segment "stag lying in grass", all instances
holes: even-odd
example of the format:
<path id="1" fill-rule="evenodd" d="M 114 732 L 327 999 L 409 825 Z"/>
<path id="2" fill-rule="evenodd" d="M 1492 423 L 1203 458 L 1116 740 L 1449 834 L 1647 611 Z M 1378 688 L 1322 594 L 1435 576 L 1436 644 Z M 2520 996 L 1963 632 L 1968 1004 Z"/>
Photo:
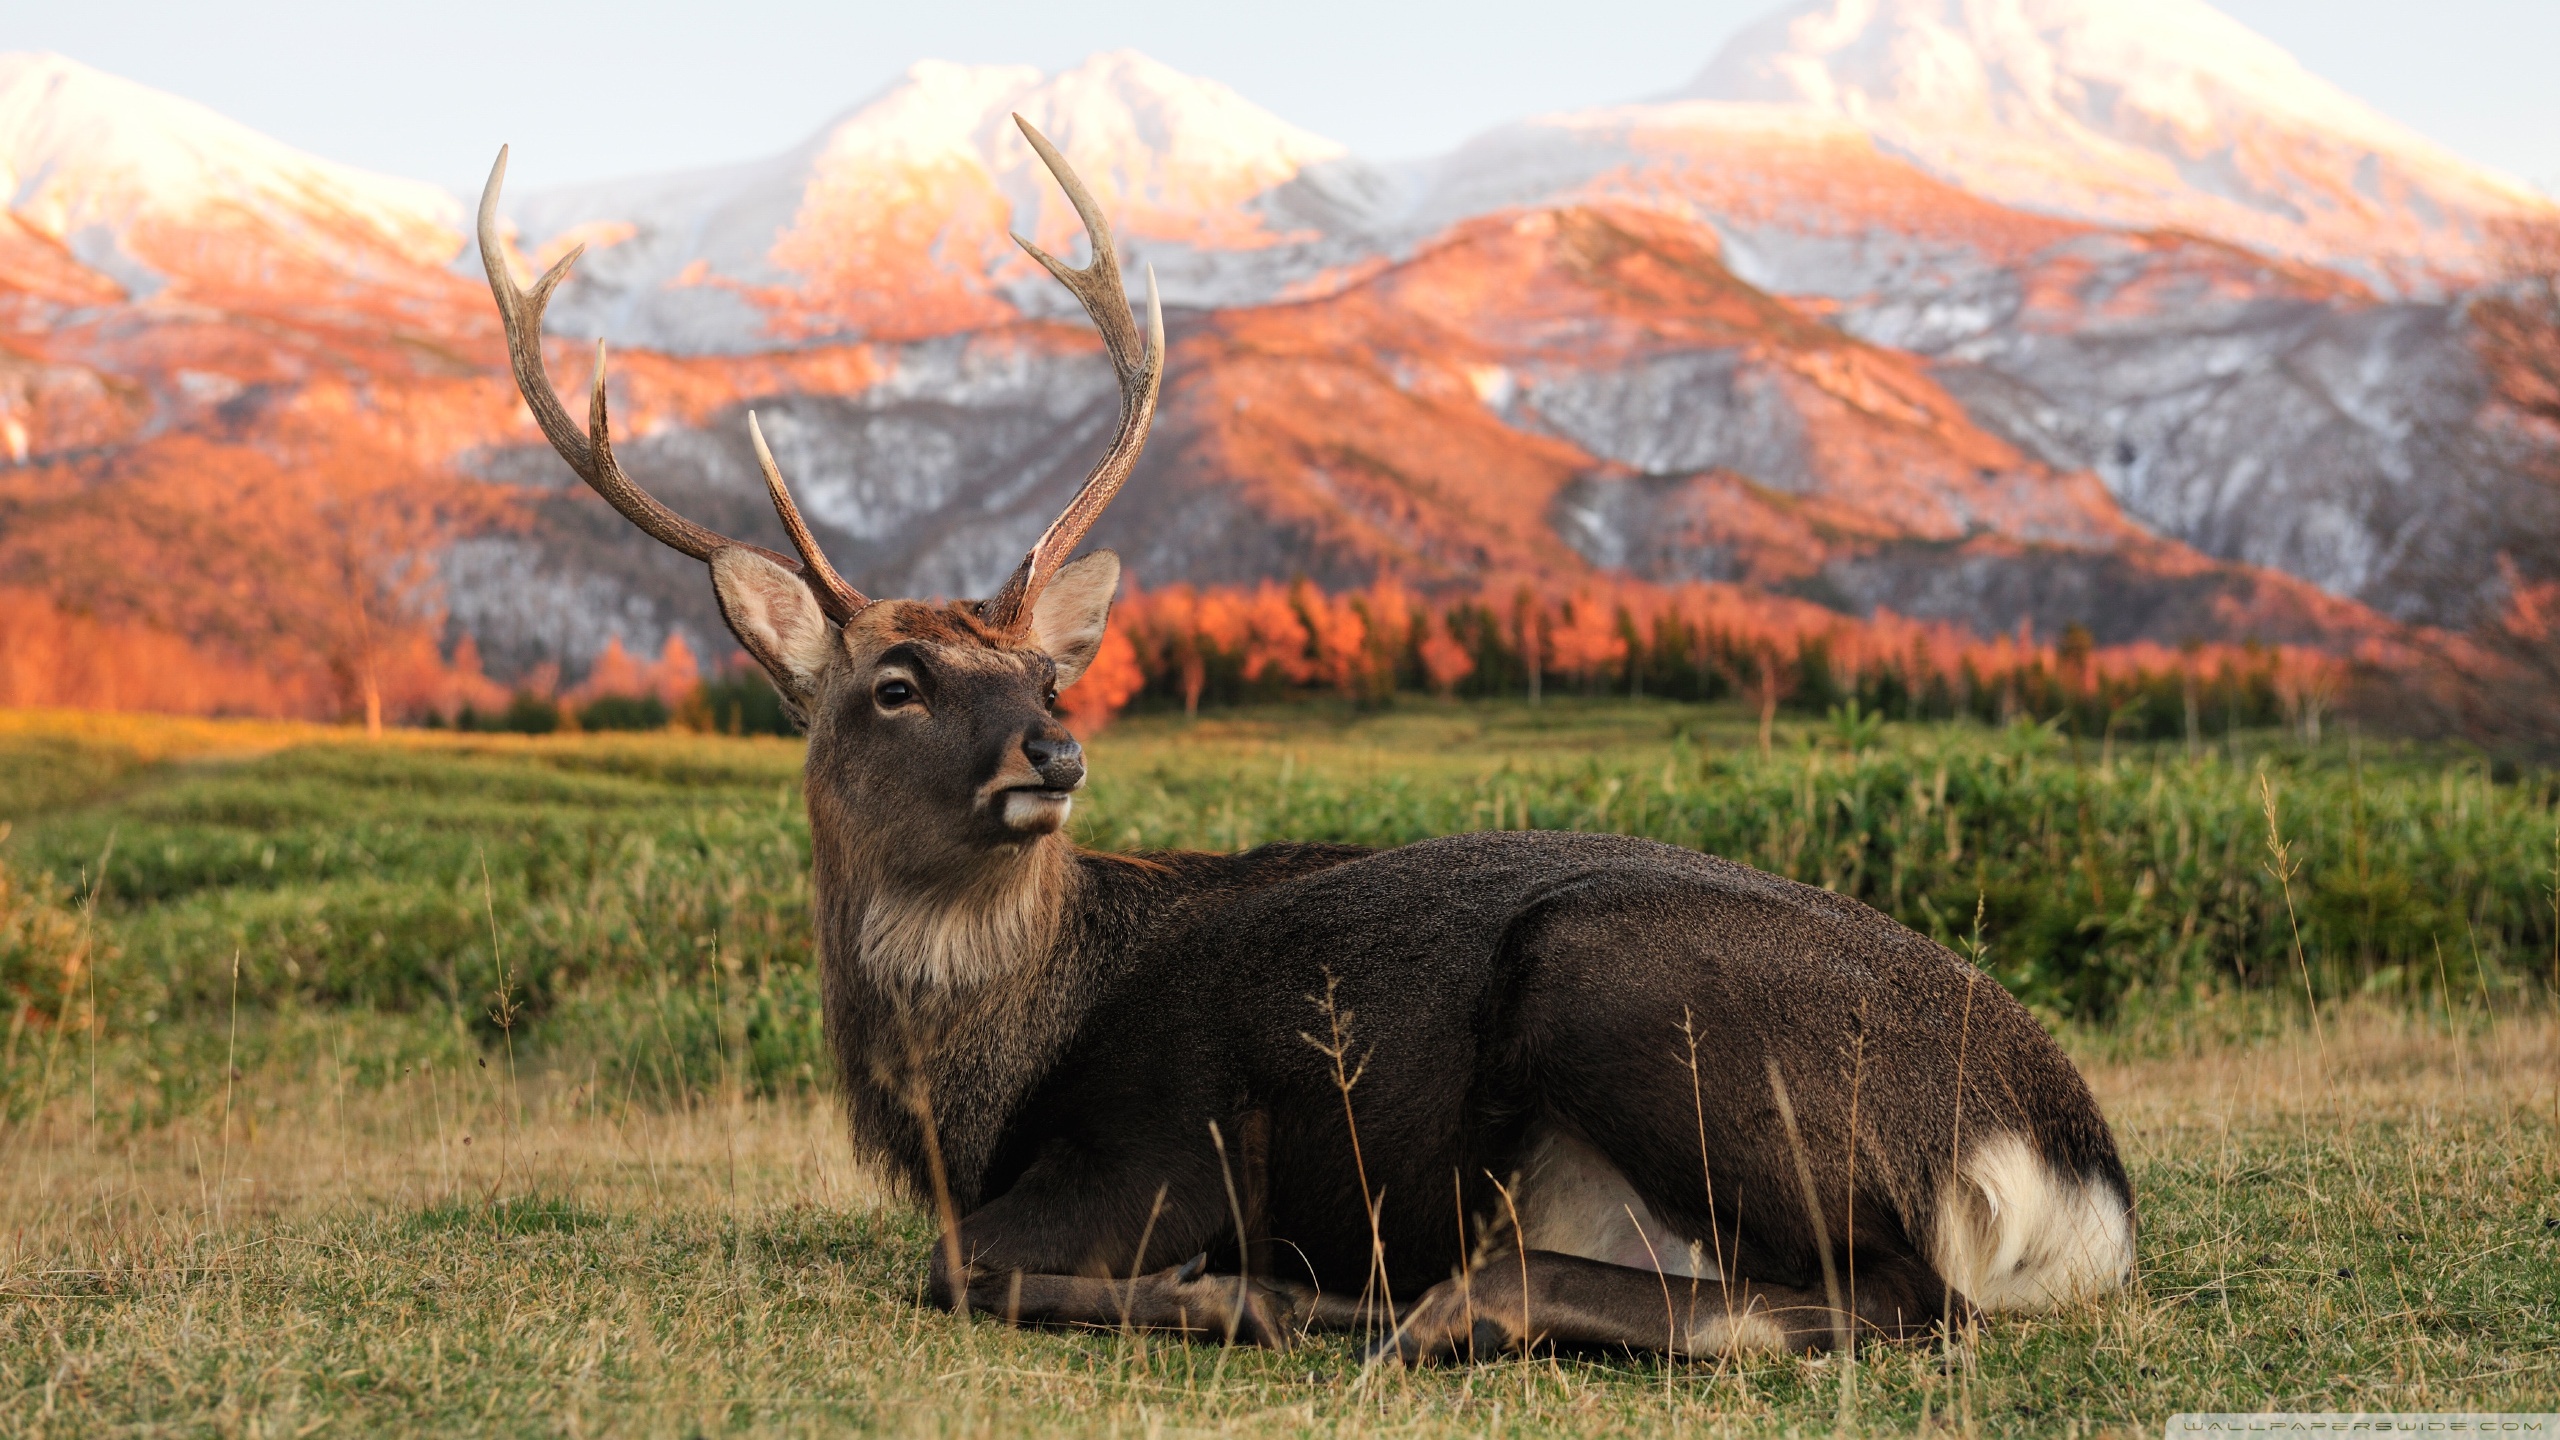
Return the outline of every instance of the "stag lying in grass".
<path id="1" fill-rule="evenodd" d="M 1702 854 L 1611 835 L 1492 832 L 1384 850 L 1283 842 L 1239 854 L 1108 855 L 1078 849 L 1064 829 L 1086 762 L 1051 707 L 1097 652 L 1120 571 L 1109 551 L 1067 559 L 1138 459 L 1164 370 L 1162 322 L 1151 279 L 1145 333 L 1131 312 L 1105 217 L 1061 156 L 1027 122 L 1020 127 L 1082 217 L 1093 259 L 1078 270 L 1022 243 L 1087 309 L 1120 376 L 1120 428 L 1086 483 L 991 600 L 950 604 L 864 597 L 829 567 L 757 433 L 756 454 L 797 560 L 705 530 L 668 510 L 624 476 L 609 445 L 602 346 L 583 432 L 547 381 L 540 341 L 544 304 L 577 255 L 519 292 L 494 231 L 504 152 L 479 208 L 479 241 L 525 402 L 570 468 L 649 535 L 707 564 L 723 616 L 803 723 L 825 1019 L 859 1150 L 941 1211 L 930 1293 L 939 1303 L 1028 1323 L 1155 1327 L 1280 1345 L 1307 1325 L 1378 1324 L 1381 1354 L 1414 1362 L 1545 1343 L 1706 1353 L 1834 1346 L 1857 1334 L 1902 1336 L 1974 1311 L 2047 1307 L 2121 1283 L 2134 1254 L 2129 1189 L 2106 1125 L 2076 1069 L 2021 1006 L 1953 954 L 1858 903 Z"/>

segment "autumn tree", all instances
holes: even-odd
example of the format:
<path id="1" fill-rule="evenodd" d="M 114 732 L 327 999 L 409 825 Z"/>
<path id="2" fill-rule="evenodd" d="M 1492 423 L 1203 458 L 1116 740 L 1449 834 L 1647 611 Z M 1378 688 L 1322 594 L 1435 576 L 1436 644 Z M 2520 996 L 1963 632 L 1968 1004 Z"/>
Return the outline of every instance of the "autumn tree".
<path id="1" fill-rule="evenodd" d="M 1392 696 L 1408 655 L 1416 656 L 1422 614 L 1413 596 L 1391 577 L 1375 584 L 1365 593 L 1348 598 L 1365 620 L 1369 652 L 1363 699 L 1370 703 L 1383 703 Z"/>
<path id="2" fill-rule="evenodd" d="M 1369 625 L 1361 609 L 1349 595 L 1329 596 L 1302 578 L 1292 587 L 1291 602 L 1307 630 L 1315 673 L 1345 698 L 1358 700 L 1366 696 L 1371 665 Z"/>
<path id="3" fill-rule="evenodd" d="M 1556 668 L 1575 679 L 1586 692 L 1597 687 L 1600 678 L 1628 655 L 1628 645 L 1614 609 L 1587 591 L 1575 594 L 1564 608 L 1562 619 L 1550 628 L 1547 638 L 1551 658 Z"/>
<path id="4" fill-rule="evenodd" d="M 1245 599 L 1242 608 L 1244 676 L 1250 682 L 1302 685 L 1313 679 L 1317 669 L 1310 659 L 1310 637 L 1305 621 L 1285 590 L 1266 581 Z"/>
<path id="5" fill-rule="evenodd" d="M 2473 305 L 2470 312 L 2476 350 L 2496 398 L 2518 415 L 2560 437 L 2560 221 L 2538 218 L 2505 223 L 2495 230 L 2498 273 L 2494 284 Z M 2544 460 L 2560 458 L 2560 449 L 2544 447 Z"/>
<path id="6" fill-rule="evenodd" d="M 2560 220 L 2535 218 L 2504 223 L 2495 230 L 2499 273 L 2469 309 L 2474 343 L 2495 407 L 2478 430 L 2496 448 L 2488 463 L 2519 473 L 2524 483 L 2513 502 L 2495 560 L 2498 602 L 2462 645 L 2436 657 L 2441 686 L 2458 728 L 2486 742 L 2547 753 L 2560 751 L 2560 554 L 2553 553 L 2560 538 Z"/>
<path id="7" fill-rule="evenodd" d="M 1118 711 L 1143 688 L 1146 682 L 1136 649 L 1129 638 L 1116 629 L 1107 630 L 1092 660 L 1075 682 L 1060 692 L 1059 704 L 1073 728 L 1088 734 L 1105 726 Z"/>
<path id="8" fill-rule="evenodd" d="M 1764 758 L 1773 751 L 1775 713 L 1779 706 L 1795 689 L 1799 678 L 1799 668 L 1782 660 L 1774 643 L 1765 641 L 1752 647 L 1736 678 L 1737 687 L 1758 713 L 1760 747 Z"/>
<path id="9" fill-rule="evenodd" d="M 1540 702 L 1544 667 L 1549 652 L 1545 641 L 1543 619 L 1544 601 L 1531 589 L 1523 585 L 1518 593 L 1515 607 L 1519 651 L 1527 675 L 1527 698 L 1532 705 Z"/>
<path id="10" fill-rule="evenodd" d="M 1447 617 L 1425 614 L 1420 622 L 1424 629 L 1417 648 L 1423 675 L 1433 691 L 1445 698 L 1453 695 L 1457 685 L 1474 671 L 1476 663 L 1473 653 L 1452 634 Z"/>
<path id="11" fill-rule="evenodd" d="M 2345 667 L 2335 656 L 2302 647 L 2285 647 L 2278 652 L 2272 681 L 2288 721 L 2306 743 L 2315 745 L 2321 740 L 2323 715 L 2333 706 L 2344 681 Z"/>

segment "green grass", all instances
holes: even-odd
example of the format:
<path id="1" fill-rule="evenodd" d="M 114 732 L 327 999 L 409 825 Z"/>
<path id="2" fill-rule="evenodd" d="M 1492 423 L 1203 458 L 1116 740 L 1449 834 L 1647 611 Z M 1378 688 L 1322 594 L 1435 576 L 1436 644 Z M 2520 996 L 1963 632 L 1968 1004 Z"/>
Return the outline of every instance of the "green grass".
<path id="1" fill-rule="evenodd" d="M 2002 980 L 2056 1017 L 2094 1019 L 2229 985 L 2300 989 L 2303 968 L 2321 996 L 2450 988 L 2510 1000 L 2551 982 L 2560 815 L 2550 777 L 2497 780 L 2487 763 L 2448 752 L 2340 741 L 2309 751 L 2270 735 L 2235 735 L 2195 756 L 2175 746 L 2105 747 L 2033 726 L 1805 726 L 1764 758 L 1738 716 L 1694 706 L 1557 701 L 1544 706 L 1413 704 L 1375 716 L 1312 708 L 1196 723 L 1142 717 L 1101 735 L 1078 834 L 1102 848 L 1241 847 L 1280 837 L 1390 844 L 1482 827 L 1611 830 L 1655 836 L 1856 895 L 1949 944 L 1981 927 Z M 393 746 L 306 742 L 208 762 L 29 723 L 0 738 L 0 817 L 17 825 L 0 858 L 78 898 L 97 887 L 101 921 L 119 953 L 112 999 L 135 1016 L 201 1016 L 229 1005 L 233 954 L 244 1001 L 483 1012 L 504 977 L 533 1024 L 593 1010 L 581 998 L 642 984 L 680 1008 L 723 972 L 793 1009 L 807 955 L 806 837 L 793 743 L 668 736 L 524 740 L 412 736 Z M 2288 898 L 2270 869 L 2264 803 L 2272 795 L 2297 869 Z M 0 994 L 42 1000 L 40 979 L 0 967 Z M 774 1039 L 766 1081 L 795 1074 Z"/>
<path id="2" fill-rule="evenodd" d="M 1132 1337 L 1001 1332 L 916 1307 L 930 1231 L 854 1169 L 827 1094 L 817 1026 L 795 744 L 681 736 L 401 736 L 378 746 L 310 727 L 0 715 L 0 1218 L 0 1435 L 101 1432 L 928 1433 L 1824 1433 L 1840 1420 L 1843 1366 L 1790 1360 L 1676 1368 L 1598 1357 L 1364 1379 L 1349 1340 L 1271 1356 Z M 2144 1433 L 2181 1408 L 2550 1408 L 2560 1379 L 2560 1032 L 2551 1019 L 2553 791 L 2452 752 L 2236 735 L 2199 755 L 1973 727 L 1804 726 L 1764 758 L 1745 719 L 1697 706 L 1555 702 L 1132 719 L 1094 739 L 1095 783 L 1077 823 L 1088 845 L 1238 847 L 1285 836 L 1389 843 L 1487 825 L 1624 830 L 1703 847 L 1856 894 L 1952 942 L 1980 927 L 1990 967 L 2059 1026 L 2115 1119 L 2142 1200 L 2143 1274 L 2132 1292 L 2045 1320 L 1999 1322 L 1967 1346 L 1870 1351 L 1850 1386 L 1852 1429 Z M 2293 873 L 2271 870 L 2263 798 L 2272 792 Z"/>

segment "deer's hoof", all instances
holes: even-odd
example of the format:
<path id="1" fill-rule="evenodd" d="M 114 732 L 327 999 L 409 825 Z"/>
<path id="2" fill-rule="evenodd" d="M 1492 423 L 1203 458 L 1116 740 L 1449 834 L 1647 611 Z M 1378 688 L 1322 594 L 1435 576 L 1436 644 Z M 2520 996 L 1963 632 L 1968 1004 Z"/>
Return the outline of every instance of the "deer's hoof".
<path id="1" fill-rule="evenodd" d="M 1519 1346 L 1520 1338 L 1515 1329 L 1484 1311 L 1482 1294 L 1471 1294 L 1465 1279 L 1452 1279 L 1428 1290 L 1392 1333 L 1373 1344 L 1368 1355 L 1372 1363 L 1394 1363 L 1409 1367 L 1438 1363 L 1457 1363 L 1493 1358 Z"/>

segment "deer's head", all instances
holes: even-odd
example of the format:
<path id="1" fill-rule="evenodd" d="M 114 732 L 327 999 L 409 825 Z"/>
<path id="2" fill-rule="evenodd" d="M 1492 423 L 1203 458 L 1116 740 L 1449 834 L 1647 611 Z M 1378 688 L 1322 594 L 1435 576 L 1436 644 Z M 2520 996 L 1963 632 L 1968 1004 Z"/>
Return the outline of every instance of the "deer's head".
<path id="1" fill-rule="evenodd" d="M 1017 242 L 1078 297 L 1100 332 L 1120 378 L 1118 434 L 1075 497 L 990 600 L 946 603 L 868 598 L 836 574 L 804 522 L 751 414 L 748 427 L 770 496 L 798 559 L 715 533 L 671 511 L 624 475 L 609 445 L 604 345 L 599 341 L 586 427 L 574 425 L 547 377 L 540 342 L 546 302 L 582 252 L 572 249 L 526 292 L 516 286 L 497 233 L 496 212 L 507 156 L 502 148 L 479 206 L 478 238 L 521 394 L 552 445 L 582 479 L 649 536 L 707 564 L 723 617 L 810 733 L 808 785 L 813 821 L 852 835 L 895 836 L 895 842 L 869 845 L 874 863 L 924 883 L 972 871 L 971 860 L 1031 846 L 1062 829 L 1085 770 L 1078 742 L 1050 713 L 1058 690 L 1076 681 L 1098 648 L 1120 572 L 1108 551 L 1067 559 L 1134 467 L 1151 421 L 1163 369 L 1163 324 L 1150 272 L 1147 332 L 1142 336 L 1126 298 L 1107 222 L 1064 158 L 1019 115 L 1015 120 L 1080 214 L 1094 252 L 1086 268 L 1069 267 L 1017 235 Z"/>

